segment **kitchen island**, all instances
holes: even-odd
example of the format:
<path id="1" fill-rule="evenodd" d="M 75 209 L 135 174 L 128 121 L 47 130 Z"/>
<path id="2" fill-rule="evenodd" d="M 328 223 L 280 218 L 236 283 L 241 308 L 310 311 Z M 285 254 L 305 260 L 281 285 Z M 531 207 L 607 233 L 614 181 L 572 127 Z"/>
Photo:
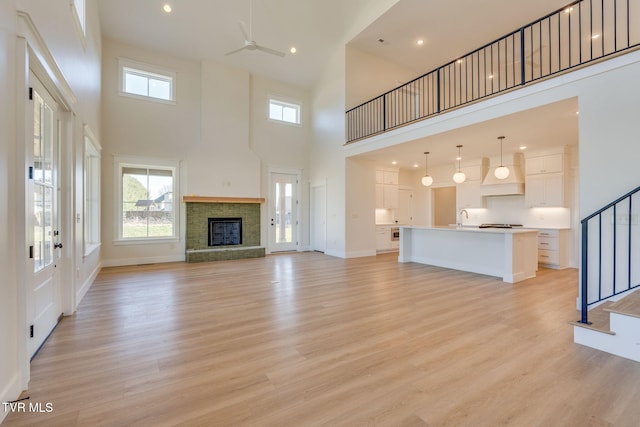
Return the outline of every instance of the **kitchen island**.
<path id="1" fill-rule="evenodd" d="M 400 243 L 399 262 L 414 262 L 488 275 L 502 278 L 504 282 L 513 283 L 535 277 L 538 263 L 537 246 L 537 230 L 513 228 L 507 229 L 467 227 L 406 227 L 400 227 Z"/>

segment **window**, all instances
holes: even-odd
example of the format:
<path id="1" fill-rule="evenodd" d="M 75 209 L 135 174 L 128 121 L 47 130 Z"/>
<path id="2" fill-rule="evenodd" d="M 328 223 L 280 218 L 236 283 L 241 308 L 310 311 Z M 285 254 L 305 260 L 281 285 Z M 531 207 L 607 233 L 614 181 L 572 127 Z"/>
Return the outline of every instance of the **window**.
<path id="1" fill-rule="evenodd" d="M 127 95 L 160 101 L 175 102 L 175 73 L 161 68 L 128 60 L 119 59 L 120 92 Z"/>
<path id="2" fill-rule="evenodd" d="M 269 119 L 290 124 L 300 125 L 301 122 L 300 117 L 300 105 L 294 103 L 281 101 L 274 99 L 269 99 Z"/>
<path id="3" fill-rule="evenodd" d="M 101 148 L 93 134 L 87 126 L 85 126 L 85 145 L 84 168 L 84 254 L 87 255 L 100 245 L 100 160 L 100 152 Z"/>
<path id="4" fill-rule="evenodd" d="M 143 241 L 169 239 L 175 240 L 178 236 L 177 229 L 178 203 L 175 203 L 178 185 L 178 165 L 174 162 L 154 162 L 154 164 L 127 161 L 127 159 L 116 159 L 116 174 L 118 181 L 117 217 L 118 221 L 117 227 L 118 233 L 116 241 Z"/>

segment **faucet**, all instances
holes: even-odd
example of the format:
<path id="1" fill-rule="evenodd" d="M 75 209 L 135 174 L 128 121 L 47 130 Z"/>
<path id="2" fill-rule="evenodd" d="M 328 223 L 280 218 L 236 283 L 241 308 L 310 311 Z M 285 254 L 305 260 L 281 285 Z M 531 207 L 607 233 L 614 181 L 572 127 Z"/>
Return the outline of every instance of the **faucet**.
<path id="1" fill-rule="evenodd" d="M 468 211 L 465 209 L 461 209 L 459 213 L 459 221 L 457 224 L 457 228 L 462 228 L 462 215 L 464 212 L 464 214 L 467 220 L 469 218 Z"/>

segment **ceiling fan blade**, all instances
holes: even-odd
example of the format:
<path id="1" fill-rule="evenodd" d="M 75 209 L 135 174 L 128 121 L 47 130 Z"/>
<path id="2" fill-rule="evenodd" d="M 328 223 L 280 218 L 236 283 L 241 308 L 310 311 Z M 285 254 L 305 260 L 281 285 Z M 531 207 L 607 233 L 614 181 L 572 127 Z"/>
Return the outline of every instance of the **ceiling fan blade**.
<path id="1" fill-rule="evenodd" d="M 225 53 L 225 56 L 228 56 L 239 52 L 248 48 L 247 47 L 246 45 L 242 47 L 229 52 Z"/>
<path id="2" fill-rule="evenodd" d="M 250 38 L 247 32 L 246 26 L 244 22 L 240 21 L 238 21 L 238 24 L 245 40 L 250 40 Z"/>
<path id="3" fill-rule="evenodd" d="M 257 45 L 256 44 L 256 49 L 270 54 L 282 57 L 286 56 L 285 55 L 285 53 L 280 51 L 268 48 L 263 46 Z"/>

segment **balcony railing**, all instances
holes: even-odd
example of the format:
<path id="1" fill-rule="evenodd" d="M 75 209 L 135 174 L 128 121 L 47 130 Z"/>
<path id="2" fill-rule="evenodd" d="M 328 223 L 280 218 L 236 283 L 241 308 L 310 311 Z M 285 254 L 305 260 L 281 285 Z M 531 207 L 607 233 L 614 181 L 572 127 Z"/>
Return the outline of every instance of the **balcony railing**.
<path id="1" fill-rule="evenodd" d="M 583 0 L 571 4 L 446 64 L 418 78 L 347 111 L 346 116 L 346 142 L 350 143 L 420 120 L 568 71 L 592 62 L 636 48 L 640 47 L 640 0 Z"/>

